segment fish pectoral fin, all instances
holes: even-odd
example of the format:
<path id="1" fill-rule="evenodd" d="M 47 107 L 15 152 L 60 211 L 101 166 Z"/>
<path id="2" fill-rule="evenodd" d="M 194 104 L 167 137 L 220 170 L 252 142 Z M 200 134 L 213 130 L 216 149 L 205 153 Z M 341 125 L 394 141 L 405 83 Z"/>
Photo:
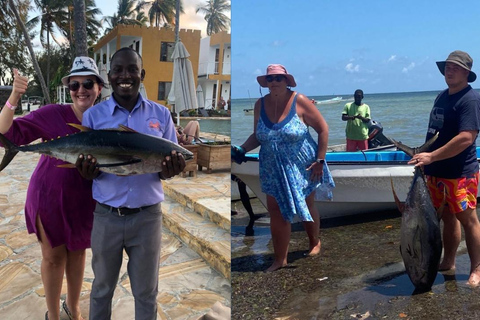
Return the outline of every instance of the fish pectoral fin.
<path id="1" fill-rule="evenodd" d="M 93 130 L 90 128 L 79 124 L 71 123 L 67 123 L 68 125 L 77 129 L 81 131 L 82 132 L 89 131 Z"/>
<path id="2" fill-rule="evenodd" d="M 137 163 L 142 162 L 142 159 L 135 158 L 122 162 L 113 163 L 103 164 L 97 164 L 97 167 L 101 168 L 104 167 L 113 167 L 127 165 L 133 164 Z"/>
<path id="3" fill-rule="evenodd" d="M 76 168 L 76 166 L 75 165 L 70 163 L 65 163 L 67 164 L 61 164 L 56 166 L 56 167 L 61 168 Z"/>
<path id="4" fill-rule="evenodd" d="M 393 180 L 391 176 L 391 182 L 392 190 L 395 202 L 399 211 L 403 214 L 403 213 L 405 210 L 405 204 L 400 202 L 400 201 L 394 189 Z"/>
<path id="5" fill-rule="evenodd" d="M 131 128 L 124 125 L 121 125 L 120 123 L 119 127 L 119 131 L 132 132 L 137 133 L 139 132 Z"/>

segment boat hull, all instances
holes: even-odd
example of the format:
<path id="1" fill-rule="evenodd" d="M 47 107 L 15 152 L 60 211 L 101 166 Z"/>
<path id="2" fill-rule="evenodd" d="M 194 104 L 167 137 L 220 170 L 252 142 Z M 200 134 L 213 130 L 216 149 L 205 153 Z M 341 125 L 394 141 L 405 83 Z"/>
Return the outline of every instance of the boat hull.
<path id="1" fill-rule="evenodd" d="M 414 174 L 414 166 L 407 164 L 409 157 L 401 151 L 380 151 L 376 152 L 327 152 L 326 159 L 336 186 L 333 192 L 333 201 L 315 201 L 315 205 L 322 219 L 335 218 L 357 214 L 379 212 L 397 209 L 392 192 L 392 182 L 399 199 L 405 200 Z M 261 190 L 259 176 L 259 169 L 258 154 L 247 154 L 248 161 L 241 164 L 232 163 L 231 172 L 242 180 L 266 207 L 266 196 Z M 232 198 L 236 198 L 236 189 L 232 189 Z M 480 147 L 477 147 L 477 157 L 480 158 Z"/>
<path id="2" fill-rule="evenodd" d="M 357 214 L 382 211 L 395 209 L 396 205 L 392 193 L 391 182 L 392 180 L 399 199 L 405 199 L 413 177 L 413 166 L 407 165 L 405 160 L 404 164 L 394 164 L 366 163 L 361 165 L 352 163 L 348 164 L 329 162 L 329 167 L 335 182 L 336 186 L 333 192 L 333 201 L 315 201 L 315 205 L 322 219 L 333 218 Z M 249 161 L 240 165 L 232 162 L 232 172 L 244 182 L 258 198 L 266 208 L 266 196 L 261 190 L 259 178 L 259 165 L 258 161 Z M 236 196 L 232 193 L 232 197 Z"/>

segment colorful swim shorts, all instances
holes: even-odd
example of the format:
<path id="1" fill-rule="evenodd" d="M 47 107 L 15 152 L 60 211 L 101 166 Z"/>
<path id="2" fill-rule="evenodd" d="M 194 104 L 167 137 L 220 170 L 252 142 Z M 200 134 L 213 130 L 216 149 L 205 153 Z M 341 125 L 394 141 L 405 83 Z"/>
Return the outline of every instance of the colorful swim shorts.
<path id="1" fill-rule="evenodd" d="M 477 203 L 477 195 L 479 179 L 479 173 L 477 172 L 471 176 L 454 179 L 447 179 L 427 176 L 427 185 L 435 208 L 439 208 L 443 201 L 445 193 L 446 203 L 447 203 L 451 213 L 459 213 L 469 208 L 475 208 Z"/>

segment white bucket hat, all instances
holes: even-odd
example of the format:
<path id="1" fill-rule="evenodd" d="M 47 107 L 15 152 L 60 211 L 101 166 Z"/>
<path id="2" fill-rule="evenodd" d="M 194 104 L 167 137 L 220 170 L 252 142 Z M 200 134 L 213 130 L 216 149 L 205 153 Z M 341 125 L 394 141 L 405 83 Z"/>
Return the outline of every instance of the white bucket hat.
<path id="1" fill-rule="evenodd" d="M 95 62 L 92 58 L 84 56 L 75 57 L 70 73 L 64 77 L 61 80 L 64 85 L 68 85 L 69 79 L 72 76 L 83 76 L 92 75 L 96 76 L 99 82 L 103 85 L 105 85 L 105 81 L 99 74 L 97 66 Z"/>

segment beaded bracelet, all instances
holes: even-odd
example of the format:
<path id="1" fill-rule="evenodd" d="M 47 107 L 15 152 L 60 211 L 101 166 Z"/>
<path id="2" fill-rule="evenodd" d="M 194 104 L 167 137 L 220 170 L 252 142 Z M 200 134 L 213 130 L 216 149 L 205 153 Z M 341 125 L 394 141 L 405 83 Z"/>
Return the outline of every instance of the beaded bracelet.
<path id="1" fill-rule="evenodd" d="M 12 104 L 7 100 L 5 105 L 9 108 L 9 109 L 14 111 L 17 107 L 17 106 L 10 105 Z"/>

